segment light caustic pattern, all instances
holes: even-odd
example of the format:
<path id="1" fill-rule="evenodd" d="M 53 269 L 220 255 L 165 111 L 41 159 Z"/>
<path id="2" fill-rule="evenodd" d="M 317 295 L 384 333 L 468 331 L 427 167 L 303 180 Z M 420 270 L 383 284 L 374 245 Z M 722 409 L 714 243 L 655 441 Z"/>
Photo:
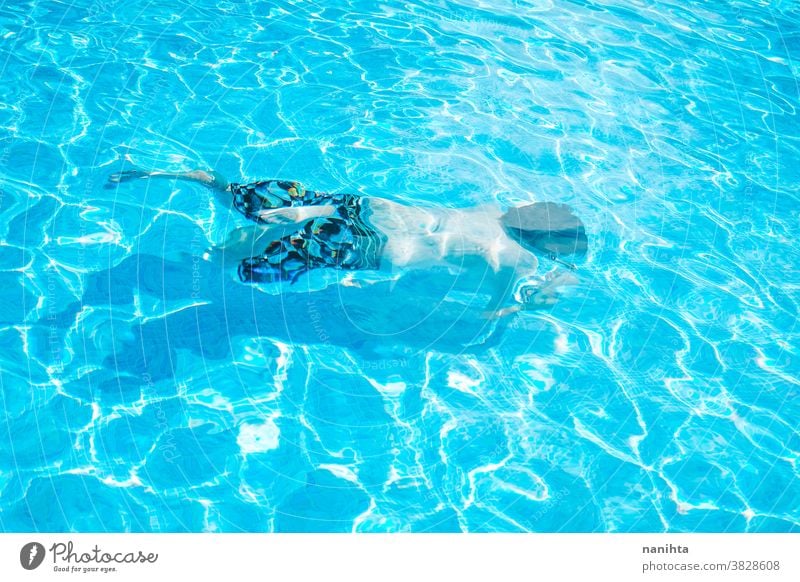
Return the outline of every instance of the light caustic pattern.
<path id="1" fill-rule="evenodd" d="M 0 398 L 0 531 L 795 531 L 800 530 L 798 344 L 798 236 L 800 11 L 796 2 L 477 2 L 157 2 L 113 0 L 52 2 L 13 0 L 0 7 L 2 190 L 0 196 Z M 452 273 L 400 274 L 388 285 L 351 281 L 268 294 L 230 280 L 201 259 L 206 248 L 246 222 L 223 208 L 202 186 L 164 181 L 105 188 L 107 174 L 124 168 L 126 161 L 167 170 L 214 168 L 237 182 L 276 177 L 302 180 L 309 188 L 377 195 L 408 204 L 461 207 L 542 199 L 570 203 L 588 226 L 591 252 L 578 271 L 582 284 L 553 308 L 492 321 L 481 319 L 482 293 L 470 293 Z"/>

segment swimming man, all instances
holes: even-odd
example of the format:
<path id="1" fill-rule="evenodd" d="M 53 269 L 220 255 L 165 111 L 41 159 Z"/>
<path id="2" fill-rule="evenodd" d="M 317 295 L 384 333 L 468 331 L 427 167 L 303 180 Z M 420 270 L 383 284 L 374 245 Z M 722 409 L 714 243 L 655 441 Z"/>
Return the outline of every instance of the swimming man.
<path id="1" fill-rule="evenodd" d="M 156 178 L 177 179 L 200 183 L 214 190 L 222 200 L 256 224 L 233 232 L 225 243 L 210 253 L 238 254 L 237 276 L 244 283 L 295 282 L 303 273 L 320 268 L 359 270 L 427 269 L 436 267 L 461 268 L 466 257 L 479 257 L 494 275 L 494 292 L 486 311 L 492 316 L 502 316 L 524 309 L 534 309 L 554 304 L 560 287 L 575 283 L 574 268 L 564 257 L 582 257 L 587 253 L 588 243 L 583 224 L 566 205 L 549 202 L 532 203 L 503 212 L 497 207 L 489 206 L 472 209 L 432 208 L 425 209 L 401 204 L 380 198 L 345 194 L 331 194 L 306 190 L 297 181 L 267 180 L 247 184 L 229 183 L 217 172 L 198 170 L 177 173 L 153 171 L 129 170 L 110 175 L 109 181 L 113 183 Z M 543 255 L 568 268 L 549 272 L 544 284 L 528 288 L 522 302 L 507 305 L 518 281 L 537 272 L 537 254 Z"/>

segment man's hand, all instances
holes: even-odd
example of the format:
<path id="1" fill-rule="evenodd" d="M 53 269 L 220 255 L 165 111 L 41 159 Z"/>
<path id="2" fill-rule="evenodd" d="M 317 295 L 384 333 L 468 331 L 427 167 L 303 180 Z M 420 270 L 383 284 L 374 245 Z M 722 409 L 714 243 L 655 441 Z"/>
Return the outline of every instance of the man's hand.
<path id="1" fill-rule="evenodd" d="M 578 279 L 573 273 L 566 271 L 554 270 L 547 274 L 545 278 L 545 282 L 540 286 L 523 289 L 523 309 L 528 310 L 544 309 L 552 306 L 557 302 L 561 291 L 565 287 L 578 284 Z"/>
<path id="2" fill-rule="evenodd" d="M 553 289 L 547 290 L 541 289 L 533 289 L 526 297 L 524 301 L 524 306 L 521 306 L 521 309 L 532 310 L 547 308 L 555 304 L 558 299 L 558 293 Z"/>

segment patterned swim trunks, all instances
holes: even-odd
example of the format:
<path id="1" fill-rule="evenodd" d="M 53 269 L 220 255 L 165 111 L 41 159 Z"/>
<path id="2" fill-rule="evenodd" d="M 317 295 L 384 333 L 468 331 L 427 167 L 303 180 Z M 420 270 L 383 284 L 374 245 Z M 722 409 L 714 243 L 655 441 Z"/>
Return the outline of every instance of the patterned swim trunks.
<path id="1" fill-rule="evenodd" d="M 287 281 L 294 283 L 304 273 L 312 269 L 327 267 L 350 270 L 365 269 L 378 269 L 387 237 L 369 225 L 366 206 L 362 197 L 350 194 L 330 194 L 308 191 L 296 182 L 269 180 L 242 185 L 231 184 L 234 207 L 246 217 L 258 223 L 268 223 L 267 211 L 285 207 L 331 205 L 337 208 L 334 216 L 309 219 L 295 233 L 270 242 L 261 254 L 241 260 L 238 270 L 239 277 L 243 282 L 260 283 Z"/>

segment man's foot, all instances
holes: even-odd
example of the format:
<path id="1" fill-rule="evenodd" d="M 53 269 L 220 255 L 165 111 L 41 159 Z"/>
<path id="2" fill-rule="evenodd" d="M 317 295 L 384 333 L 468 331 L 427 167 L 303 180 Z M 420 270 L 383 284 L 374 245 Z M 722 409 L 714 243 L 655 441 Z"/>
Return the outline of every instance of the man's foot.
<path id="1" fill-rule="evenodd" d="M 111 174 L 108 178 L 108 181 L 112 183 L 120 183 L 130 181 L 136 179 L 145 179 L 150 177 L 149 173 L 144 171 L 138 170 L 129 170 Z"/>

